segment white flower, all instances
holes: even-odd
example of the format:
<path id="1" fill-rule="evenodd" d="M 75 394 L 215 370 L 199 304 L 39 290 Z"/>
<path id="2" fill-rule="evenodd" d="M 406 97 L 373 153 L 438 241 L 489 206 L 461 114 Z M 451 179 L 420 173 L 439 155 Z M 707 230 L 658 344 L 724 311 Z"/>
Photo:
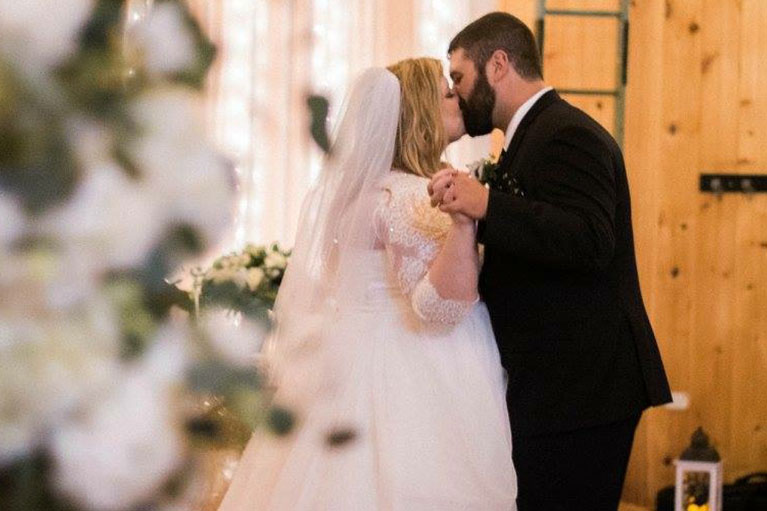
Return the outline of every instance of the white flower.
<path id="1" fill-rule="evenodd" d="M 135 119 L 146 131 L 146 136 L 135 145 L 133 152 L 148 187 L 164 200 L 164 212 L 170 220 L 190 225 L 197 228 L 205 243 L 214 244 L 232 224 L 234 209 L 234 176 L 231 164 L 209 145 L 204 139 L 198 121 L 193 96 L 172 89 L 147 94 L 138 100 L 133 110 Z"/>
<path id="2" fill-rule="evenodd" d="M 188 146 L 197 144 L 204 136 L 201 113 L 199 109 L 199 98 L 189 91 L 185 89 L 170 87 L 152 89 L 140 95 L 130 106 L 130 111 L 132 116 L 140 126 L 146 136 L 150 138 L 158 137 L 164 140 L 177 142 L 176 150 L 184 149 Z"/>
<path id="3" fill-rule="evenodd" d="M 142 263 L 150 250 L 158 243 L 165 227 L 161 207 L 163 199 L 161 192 L 140 187 L 113 164 L 90 170 L 68 203 L 46 215 L 41 222 L 42 230 L 62 240 L 66 248 L 84 260 L 94 270 L 134 267 Z"/>
<path id="4" fill-rule="evenodd" d="M 53 2 L 49 0 L 0 0 L 0 37 L 3 41 L 0 49 L 16 60 L 41 60 L 44 65 L 52 65 L 61 61 L 73 53 L 76 48 L 76 38 L 94 6 L 94 0 L 57 0 Z"/>
<path id="5" fill-rule="evenodd" d="M 239 268 L 237 270 L 232 272 L 231 280 L 236 284 L 238 288 L 243 289 L 247 288 L 247 283 L 248 275 L 245 269 Z"/>
<path id="6" fill-rule="evenodd" d="M 244 267 L 251 263 L 251 259 L 252 259 L 249 253 L 245 252 L 241 254 L 240 254 L 237 259 L 238 264 Z"/>
<path id="7" fill-rule="evenodd" d="M 247 283 L 248 287 L 251 291 L 255 291 L 263 280 L 264 276 L 264 271 L 260 268 L 250 268 L 247 272 Z"/>
<path id="8" fill-rule="evenodd" d="M 206 273 L 206 279 L 210 280 L 216 284 L 221 284 L 233 280 L 234 275 L 234 271 L 228 268 L 224 267 L 219 269 L 217 268 L 213 268 Z"/>
<path id="9" fill-rule="evenodd" d="M 244 250 L 251 254 L 251 255 L 256 256 L 260 255 L 264 253 L 264 247 L 262 246 L 255 245 L 251 243 L 248 243 L 245 248 Z"/>
<path id="10" fill-rule="evenodd" d="M 219 309 L 206 313 L 204 317 L 204 323 L 211 342 L 218 353 L 227 361 L 235 365 L 251 365 L 260 350 L 268 330 L 264 324 L 251 320 L 246 317 L 229 313 Z"/>
<path id="11" fill-rule="evenodd" d="M 14 241 L 21 235 L 25 227 L 25 216 L 19 206 L 18 202 L 14 197 L 4 194 L 0 195 L 0 227 L 0 250 Z"/>
<path id="12" fill-rule="evenodd" d="M 196 58 L 196 52 L 195 43 L 191 33 L 185 24 L 182 7 L 172 3 L 163 3 L 155 6 L 146 19 L 138 24 L 135 34 L 138 43 L 143 51 L 146 67 L 150 73 L 165 74 L 170 74 L 182 71 L 192 66 Z"/>
<path id="13" fill-rule="evenodd" d="M 131 508 L 155 494 L 179 466 L 183 458 L 185 447 L 178 422 L 179 414 L 173 399 L 174 389 L 180 384 L 187 361 L 182 347 L 184 332 L 168 327 L 161 330 L 156 343 L 142 361 L 116 375 L 117 383 L 103 401 L 94 402 L 92 408 L 55 432 L 52 442 L 52 451 L 55 462 L 55 483 L 60 490 L 89 508 L 103 510 L 122 510 Z"/>
<path id="14" fill-rule="evenodd" d="M 484 160 L 481 159 L 467 164 L 467 169 L 469 174 L 475 177 L 480 177 L 481 170 L 484 164 Z"/>
<path id="15" fill-rule="evenodd" d="M 277 251 L 273 251 L 268 253 L 265 259 L 265 267 L 270 268 L 285 269 L 287 264 L 287 260 L 284 255 L 283 255 Z"/>
<path id="16" fill-rule="evenodd" d="M 111 312 L 101 300 L 85 304 L 78 309 L 57 313 L 49 311 L 40 317 L 31 316 L 36 311 L 27 306 L 26 315 L 11 314 L 0 316 L 0 465 L 26 453 L 37 446 L 49 430 L 59 423 L 74 409 L 98 394 L 111 383 L 118 365 L 119 337 Z"/>

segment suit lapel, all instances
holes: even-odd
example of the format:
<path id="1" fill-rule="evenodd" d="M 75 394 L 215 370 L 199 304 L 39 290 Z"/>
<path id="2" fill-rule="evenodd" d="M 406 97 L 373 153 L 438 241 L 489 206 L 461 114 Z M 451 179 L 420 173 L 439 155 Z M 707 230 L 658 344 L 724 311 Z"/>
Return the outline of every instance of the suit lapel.
<path id="1" fill-rule="evenodd" d="M 505 167 L 504 172 L 510 166 L 526 134 L 528 128 L 539 114 L 549 106 L 557 101 L 561 100 L 555 90 L 550 90 L 538 99 L 533 106 L 523 118 L 513 136 L 505 155 L 504 161 L 501 164 Z"/>
<path id="2" fill-rule="evenodd" d="M 525 191 L 522 185 L 518 171 L 514 167 L 513 162 L 529 128 L 540 113 L 553 103 L 561 100 L 555 91 L 551 90 L 540 97 L 524 117 L 514 134 L 508 148 L 499 162 L 499 167 L 494 180 L 491 186 L 495 189 L 518 196 L 525 196 Z"/>

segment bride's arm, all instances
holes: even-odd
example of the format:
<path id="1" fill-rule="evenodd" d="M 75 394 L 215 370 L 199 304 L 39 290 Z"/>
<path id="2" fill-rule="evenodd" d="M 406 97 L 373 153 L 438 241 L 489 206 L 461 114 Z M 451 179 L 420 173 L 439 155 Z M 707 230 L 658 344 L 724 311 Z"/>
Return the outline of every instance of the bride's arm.
<path id="1" fill-rule="evenodd" d="M 474 221 L 461 215 L 453 220 L 453 224 L 441 249 L 431 265 L 428 274 L 428 278 L 440 296 L 446 299 L 469 301 L 475 301 L 478 297 L 478 278 L 480 266 L 476 243 L 476 230 Z"/>
<path id="2" fill-rule="evenodd" d="M 423 197 L 422 186 L 413 189 L 401 188 L 387 194 L 376 213 L 379 236 L 388 254 L 390 263 L 403 293 L 409 299 L 416 314 L 426 322 L 454 324 L 458 323 L 470 312 L 477 300 L 478 258 L 475 247 L 473 222 L 452 223 L 447 215 L 431 207 L 427 198 Z"/>

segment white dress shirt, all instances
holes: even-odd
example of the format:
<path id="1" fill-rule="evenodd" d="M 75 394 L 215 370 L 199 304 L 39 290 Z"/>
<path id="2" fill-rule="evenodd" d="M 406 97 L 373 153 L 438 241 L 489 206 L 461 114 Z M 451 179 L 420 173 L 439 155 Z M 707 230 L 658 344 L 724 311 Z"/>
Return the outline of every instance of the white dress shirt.
<path id="1" fill-rule="evenodd" d="M 513 136 L 525 115 L 526 115 L 533 106 L 544 94 L 553 89 L 553 87 L 549 86 L 543 88 L 519 107 L 512 117 L 506 130 L 505 137 L 504 150 L 508 150 L 511 141 Z"/>

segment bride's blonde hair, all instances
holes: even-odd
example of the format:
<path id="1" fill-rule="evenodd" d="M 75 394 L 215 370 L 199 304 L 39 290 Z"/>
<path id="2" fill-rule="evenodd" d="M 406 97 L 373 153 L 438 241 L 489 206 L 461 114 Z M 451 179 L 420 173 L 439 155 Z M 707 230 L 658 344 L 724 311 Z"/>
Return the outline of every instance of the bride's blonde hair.
<path id="1" fill-rule="evenodd" d="M 443 76 L 443 69 L 440 61 L 432 58 L 405 59 L 386 68 L 399 79 L 401 92 L 400 114 L 395 145 L 393 167 L 424 177 L 430 177 L 442 167 L 440 157 L 447 144 L 447 140 L 441 115 L 440 105 L 441 97 L 440 83 Z"/>

